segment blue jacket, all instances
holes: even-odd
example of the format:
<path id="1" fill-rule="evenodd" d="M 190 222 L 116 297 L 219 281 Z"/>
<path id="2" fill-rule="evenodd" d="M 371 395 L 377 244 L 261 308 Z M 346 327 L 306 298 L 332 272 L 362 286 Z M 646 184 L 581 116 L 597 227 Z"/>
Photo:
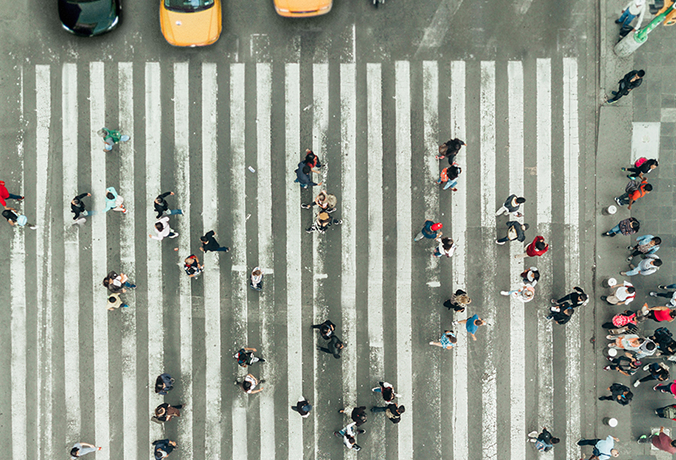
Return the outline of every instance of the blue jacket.
<path id="1" fill-rule="evenodd" d="M 300 162 L 296 171 L 297 177 L 296 181 L 302 185 L 309 186 L 316 186 L 317 184 L 312 181 L 311 175 L 305 174 L 302 169 L 307 165 L 303 162 Z"/>

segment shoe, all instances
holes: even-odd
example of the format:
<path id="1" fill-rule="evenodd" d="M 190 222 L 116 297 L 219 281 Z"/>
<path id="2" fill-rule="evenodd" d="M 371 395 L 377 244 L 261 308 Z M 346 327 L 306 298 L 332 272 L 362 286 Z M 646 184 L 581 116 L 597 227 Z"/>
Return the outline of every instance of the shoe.
<path id="1" fill-rule="evenodd" d="M 24 196 L 21 196 L 21 197 L 17 199 L 17 201 L 21 201 L 24 200 Z"/>
<path id="2" fill-rule="evenodd" d="M 38 226 L 37 225 L 33 225 L 29 227 L 31 228 L 30 229 L 34 230 L 37 229 Z"/>
<path id="3" fill-rule="evenodd" d="M 658 387 L 659 385 L 660 384 L 656 385 L 653 387 L 653 391 L 658 391 Z"/>
<path id="4" fill-rule="evenodd" d="M 622 171 L 626 171 L 628 170 L 624 167 L 621 167 L 620 170 Z"/>
<path id="5" fill-rule="evenodd" d="M 375 413 L 376 411 L 374 410 L 376 406 L 373 406 L 370 410 L 370 412 Z"/>
<path id="6" fill-rule="evenodd" d="M 500 294 L 504 296 L 509 296 L 509 291 L 500 291 Z"/>
<path id="7" fill-rule="evenodd" d="M 312 229 L 310 228 L 308 229 L 306 229 L 306 233 L 310 234 L 313 233 Z"/>
<path id="8" fill-rule="evenodd" d="M 73 225 L 81 225 L 85 223 L 87 218 L 81 217 L 79 218 L 73 222 Z"/>
<path id="9" fill-rule="evenodd" d="M 616 24 L 618 24 L 622 22 L 618 19 L 616 20 L 615 21 Z"/>
<path id="10" fill-rule="evenodd" d="M 342 219 L 334 219 L 333 222 L 334 225 L 341 225 L 343 223 Z"/>
<path id="11" fill-rule="evenodd" d="M 613 104 L 617 102 L 617 100 L 608 100 L 607 103 L 609 104 Z"/>
<path id="12" fill-rule="evenodd" d="M 260 382 L 258 383 L 262 383 L 261 384 L 266 382 L 266 380 L 265 379 L 262 379 L 258 381 Z"/>
<path id="13" fill-rule="evenodd" d="M 661 289 L 667 289 L 667 286 L 665 285 L 658 285 L 658 288 Z"/>
<path id="14" fill-rule="evenodd" d="M 504 245 L 505 243 L 505 242 L 497 240 L 496 239 L 496 243 L 500 245 Z"/>
<path id="15" fill-rule="evenodd" d="M 301 204 L 301 208 L 304 209 L 311 209 L 311 206 L 308 204 Z"/>
<path id="16" fill-rule="evenodd" d="M 634 265 L 630 263 L 629 266 L 632 270 L 633 269 L 636 267 Z"/>
<path id="17" fill-rule="evenodd" d="M 625 276 L 627 272 L 622 271 L 621 273 L 620 271 L 620 275 L 621 275 Z"/>
<path id="18" fill-rule="evenodd" d="M 177 237 L 178 235 L 179 237 L 179 233 L 175 232 L 173 235 L 169 236 L 169 238 L 173 238 L 172 239 Z"/>
<path id="19" fill-rule="evenodd" d="M 618 206 L 622 207 L 623 206 L 620 200 L 619 201 L 619 197 L 615 197 L 614 199 Z"/>
<path id="20" fill-rule="evenodd" d="M 429 345 L 434 345 L 434 342 L 430 341 L 432 342 L 429 342 Z"/>
<path id="21" fill-rule="evenodd" d="M 257 362 L 263 363 L 267 362 L 262 358 L 259 358 L 259 361 Z"/>
<path id="22" fill-rule="evenodd" d="M 627 175 L 627 179 L 628 178 L 631 180 L 637 180 L 637 178 L 635 176 L 631 175 Z"/>
<path id="23" fill-rule="evenodd" d="M 339 411 L 338 409 L 338 413 L 344 413 L 344 409 L 340 409 Z"/>
<path id="24" fill-rule="evenodd" d="M 460 323 L 456 320 L 455 320 L 450 324 L 454 325 L 458 325 Z"/>
<path id="25" fill-rule="evenodd" d="M 632 256 L 628 256 L 626 260 L 628 263 L 631 263 L 632 259 L 633 260 Z"/>
<path id="26" fill-rule="evenodd" d="M 605 366 L 602 368 L 606 371 L 609 371 L 610 370 L 610 366 Z"/>
<path id="27" fill-rule="evenodd" d="M 366 430 L 362 429 L 358 429 L 357 432 L 358 434 L 362 434 L 366 433 Z"/>
<path id="28" fill-rule="evenodd" d="M 648 294 L 653 297 L 657 297 L 657 293 L 653 291 L 652 291 Z"/>
<path id="29" fill-rule="evenodd" d="M 608 335 L 607 334 L 606 339 L 611 340 L 615 340 L 614 336 L 610 335 Z"/>
<path id="30" fill-rule="evenodd" d="M 600 299 L 604 301 L 607 301 L 607 296 L 601 296 Z"/>
<path id="31" fill-rule="evenodd" d="M 644 371 L 648 371 L 648 370 L 650 366 L 649 364 L 645 364 L 647 365 L 643 366 L 642 370 Z"/>
<path id="32" fill-rule="evenodd" d="M 230 251 L 230 248 L 226 247 L 226 250 L 223 252 L 227 252 L 226 253 Z"/>
<path id="33" fill-rule="evenodd" d="M 235 379 L 234 384 L 235 386 L 239 386 L 241 384 L 236 380 Z"/>
<path id="34" fill-rule="evenodd" d="M 531 438 L 537 437 L 538 433 L 538 431 L 533 431 L 527 434 L 528 437 Z"/>
<path id="35" fill-rule="evenodd" d="M 648 436 L 644 434 L 637 439 L 637 443 L 646 443 L 648 439 Z"/>
<path id="36" fill-rule="evenodd" d="M 551 304 L 556 305 L 557 303 L 558 302 L 554 299 L 552 299 L 550 300 Z"/>
<path id="37" fill-rule="evenodd" d="M 636 380 L 633 384 L 634 387 L 638 387 L 640 384 L 641 383 L 640 380 Z"/>

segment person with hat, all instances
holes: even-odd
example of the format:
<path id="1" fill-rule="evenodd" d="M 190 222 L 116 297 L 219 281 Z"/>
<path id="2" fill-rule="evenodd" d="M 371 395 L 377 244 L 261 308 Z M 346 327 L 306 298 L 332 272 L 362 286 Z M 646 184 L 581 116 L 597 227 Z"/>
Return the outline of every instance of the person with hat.
<path id="1" fill-rule="evenodd" d="M 440 230 L 444 227 L 442 223 L 436 223 L 430 220 L 426 220 L 420 232 L 414 237 L 414 241 L 416 242 L 422 239 L 423 237 L 429 239 L 435 239 L 443 234 Z"/>
<path id="2" fill-rule="evenodd" d="M 608 303 L 612 305 L 626 305 L 633 301 L 636 295 L 636 291 L 633 285 L 627 281 L 623 281 L 623 283 L 610 286 L 611 291 L 608 296 L 601 296 L 600 298 Z"/>
<path id="3" fill-rule="evenodd" d="M 130 306 L 127 304 L 122 302 L 121 298 L 119 293 L 111 293 L 108 297 L 107 302 L 108 300 L 108 310 L 111 311 L 121 307 L 123 308 L 127 308 Z"/>
<path id="4" fill-rule="evenodd" d="M 303 418 L 307 418 L 313 406 L 302 396 L 298 400 L 296 406 L 291 406 L 291 409 L 297 412 Z"/>
<path id="5" fill-rule="evenodd" d="M 525 231 L 529 228 L 529 224 L 525 223 L 520 223 L 516 221 L 510 221 L 506 223 L 508 229 L 507 236 L 496 240 L 496 243 L 501 245 L 507 242 L 516 240 L 523 243 L 525 240 Z"/>

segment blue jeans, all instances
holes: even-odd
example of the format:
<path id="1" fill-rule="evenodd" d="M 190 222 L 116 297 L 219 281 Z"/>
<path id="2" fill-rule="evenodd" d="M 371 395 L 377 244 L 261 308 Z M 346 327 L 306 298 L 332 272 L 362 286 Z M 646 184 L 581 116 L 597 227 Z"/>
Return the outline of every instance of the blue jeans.
<path id="1" fill-rule="evenodd" d="M 618 224 L 607 232 L 608 234 L 612 235 L 620 233 L 620 229 L 619 224 Z"/>
<path id="2" fill-rule="evenodd" d="M 676 284 L 669 284 L 671 285 L 667 285 L 666 288 L 667 289 L 676 289 Z"/>
<path id="3" fill-rule="evenodd" d="M 182 215 L 183 213 L 181 209 L 177 209 L 171 210 L 172 209 L 168 209 L 164 211 L 164 215 L 175 215 L 177 214 Z"/>
<path id="4" fill-rule="evenodd" d="M 20 200 L 22 197 L 18 195 L 16 195 L 9 193 L 8 199 L 9 197 L 9 199 Z"/>
<path id="5" fill-rule="evenodd" d="M 620 18 L 617 20 L 623 25 L 621 26 L 626 26 L 630 24 L 636 17 L 636 15 L 631 15 L 633 14 L 629 13 L 629 8 L 627 8 L 622 14 Z"/>

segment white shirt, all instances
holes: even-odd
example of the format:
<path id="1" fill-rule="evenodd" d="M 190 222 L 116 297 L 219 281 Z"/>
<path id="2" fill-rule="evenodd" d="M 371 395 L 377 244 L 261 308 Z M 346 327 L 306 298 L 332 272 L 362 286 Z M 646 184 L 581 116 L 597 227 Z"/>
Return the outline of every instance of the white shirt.
<path id="1" fill-rule="evenodd" d="M 438 250 L 441 255 L 445 255 L 450 258 L 454 253 L 457 247 L 457 246 L 454 242 L 451 247 L 447 252 L 444 248 L 443 242 L 439 242 L 438 249 Z"/>
<path id="2" fill-rule="evenodd" d="M 155 226 L 153 227 L 157 235 L 158 236 L 151 236 L 151 238 L 156 239 L 161 241 L 171 233 L 171 229 L 169 225 L 169 217 L 164 217 L 160 218 L 157 222 L 161 223 L 163 226 L 163 228 L 160 232 Z"/>
<path id="3" fill-rule="evenodd" d="M 626 288 L 634 286 L 630 283 L 624 281 L 623 285 L 617 288 L 615 293 L 615 297 L 617 297 L 619 301 L 629 303 L 635 298 L 635 292 L 630 294 Z"/>
<path id="4" fill-rule="evenodd" d="M 644 0 L 632 0 L 625 8 L 625 10 L 628 9 L 630 14 L 635 15 L 633 16 L 638 16 L 637 22 L 634 29 L 639 29 L 643 19 L 646 9 L 646 5 Z"/>

